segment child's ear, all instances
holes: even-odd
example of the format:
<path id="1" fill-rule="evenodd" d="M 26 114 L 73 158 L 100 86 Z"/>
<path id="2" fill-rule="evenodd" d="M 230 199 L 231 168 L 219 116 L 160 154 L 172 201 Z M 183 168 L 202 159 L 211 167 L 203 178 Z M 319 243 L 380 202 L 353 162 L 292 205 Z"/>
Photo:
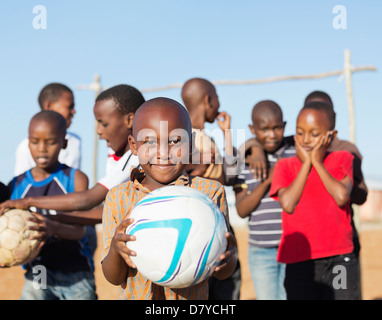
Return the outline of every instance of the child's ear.
<path id="1" fill-rule="evenodd" d="M 138 152 L 135 140 L 132 135 L 129 135 L 128 137 L 128 141 L 130 149 L 133 155 L 137 156 L 138 154 Z"/>
<path id="2" fill-rule="evenodd" d="M 248 125 L 251 132 L 254 136 L 256 136 L 254 126 L 251 124 Z"/>
<path id="3" fill-rule="evenodd" d="M 68 141 L 65 137 L 64 142 L 62 149 L 66 149 L 67 147 Z"/>
<path id="4" fill-rule="evenodd" d="M 210 96 L 207 94 L 206 94 L 203 99 L 203 103 L 205 107 L 209 108 L 211 107 L 210 102 Z"/>
<path id="5" fill-rule="evenodd" d="M 50 110 L 51 106 L 51 102 L 49 101 L 45 101 L 45 102 L 42 107 L 43 112 L 45 110 Z"/>
<path id="6" fill-rule="evenodd" d="M 332 141 L 335 137 L 336 138 L 338 131 L 336 130 L 332 130 Z"/>
<path id="7" fill-rule="evenodd" d="M 126 124 L 127 128 L 132 129 L 134 117 L 134 113 L 128 113 L 126 116 Z"/>

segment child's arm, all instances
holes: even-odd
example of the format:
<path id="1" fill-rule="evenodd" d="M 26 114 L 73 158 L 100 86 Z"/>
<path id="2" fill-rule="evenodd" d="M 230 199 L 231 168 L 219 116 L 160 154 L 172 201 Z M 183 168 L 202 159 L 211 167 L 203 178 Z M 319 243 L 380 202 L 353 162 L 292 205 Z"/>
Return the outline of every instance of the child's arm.
<path id="1" fill-rule="evenodd" d="M 244 218 L 251 214 L 251 213 L 260 203 L 262 198 L 270 187 L 273 178 L 274 166 L 270 171 L 267 178 L 265 180 L 258 184 L 256 188 L 252 190 L 248 195 L 247 189 L 242 189 L 238 193 L 235 189 L 236 207 L 238 215 L 242 218 Z"/>
<path id="2" fill-rule="evenodd" d="M 29 207 L 46 208 L 63 211 L 88 210 L 101 203 L 105 198 L 108 191 L 105 187 L 97 183 L 95 186 L 88 190 L 79 192 L 75 192 L 63 195 L 50 196 L 30 197 L 22 199 L 6 201 L 0 204 L 0 215 L 3 213 L 5 209 L 10 208 L 28 209 Z"/>
<path id="3" fill-rule="evenodd" d="M 70 224 L 57 221 L 50 219 L 51 215 L 46 217 L 35 213 L 37 219 L 36 223 L 39 225 L 39 231 L 47 238 L 50 236 L 55 236 L 62 239 L 69 240 L 78 240 L 82 239 L 85 233 L 85 228 L 82 226 L 74 224 Z M 84 173 L 76 169 L 74 177 L 74 191 L 79 192 L 84 191 L 88 189 L 88 177 Z M 52 209 L 48 207 L 46 208 Z"/>
<path id="4" fill-rule="evenodd" d="M 126 246 L 126 242 L 131 241 L 135 241 L 135 236 L 127 235 L 125 232 L 126 228 L 133 222 L 133 219 L 126 218 L 120 225 L 116 227 L 115 233 L 113 237 L 111 242 L 110 249 L 105 258 L 102 262 L 102 268 L 105 278 L 111 283 L 115 285 L 122 285 L 126 283 L 128 268 L 136 269 L 136 267 L 129 256 L 134 256 L 137 254 Z"/>
<path id="5" fill-rule="evenodd" d="M 101 223 L 102 223 L 102 219 L 103 205 L 99 205 L 90 210 L 84 211 L 62 212 L 56 215 L 52 216 L 50 216 L 50 219 L 61 222 L 66 223 L 70 223 L 82 225 L 95 225 Z"/>
<path id="6" fill-rule="evenodd" d="M 233 150 L 232 137 L 230 129 L 231 129 L 230 125 L 231 121 L 231 117 L 226 112 L 222 112 L 218 115 L 217 120 L 217 122 L 220 128 L 223 132 L 225 143 L 224 148 L 225 146 L 225 155 L 228 156 L 233 156 Z"/>
<path id="7" fill-rule="evenodd" d="M 88 190 L 89 185 L 89 181 L 87 175 L 82 172 L 83 171 L 77 170 L 75 171 L 74 184 L 74 192 L 78 192 Z"/>
<path id="8" fill-rule="evenodd" d="M 284 211 L 290 214 L 293 213 L 296 207 L 300 200 L 307 179 L 312 166 L 311 162 L 310 155 L 307 151 L 303 149 L 296 139 L 295 142 L 296 154 L 299 159 L 302 163 L 302 166 L 296 177 L 293 181 L 288 187 L 284 188 L 280 188 L 277 193 L 279 198 L 279 201 Z"/>
<path id="9" fill-rule="evenodd" d="M 237 246 L 236 241 L 232 233 L 228 231 L 225 235 L 227 239 L 228 243 L 227 247 L 227 251 L 219 257 L 221 261 L 220 265 L 216 267 L 213 276 L 220 280 L 223 280 L 229 277 L 234 272 L 237 262 Z"/>
<path id="10" fill-rule="evenodd" d="M 37 213 L 32 213 L 35 217 L 30 220 L 36 224 L 27 228 L 31 230 L 36 230 L 40 233 L 37 238 L 44 240 L 48 239 L 51 236 L 55 236 L 62 239 L 69 240 L 78 240 L 82 239 L 85 233 L 85 229 L 83 226 L 71 224 L 61 223 L 57 221 L 54 221 L 42 215 Z"/>
<path id="11" fill-rule="evenodd" d="M 328 172 L 323 163 L 323 159 L 325 155 L 326 151 L 332 140 L 333 135 L 333 131 L 328 131 L 322 138 L 321 140 L 314 148 L 311 155 L 312 163 L 321 179 L 326 189 L 329 193 L 334 199 L 338 206 L 342 207 L 348 202 L 352 189 L 352 181 L 350 177 L 346 176 L 340 182 L 336 179 Z"/>
<path id="12" fill-rule="evenodd" d="M 244 155 L 250 150 L 250 154 L 246 158 L 246 162 L 248 162 L 250 170 L 254 170 L 254 178 L 259 180 L 267 178 L 267 163 L 264 150 L 261 144 L 254 137 L 245 142 L 245 150 Z"/>

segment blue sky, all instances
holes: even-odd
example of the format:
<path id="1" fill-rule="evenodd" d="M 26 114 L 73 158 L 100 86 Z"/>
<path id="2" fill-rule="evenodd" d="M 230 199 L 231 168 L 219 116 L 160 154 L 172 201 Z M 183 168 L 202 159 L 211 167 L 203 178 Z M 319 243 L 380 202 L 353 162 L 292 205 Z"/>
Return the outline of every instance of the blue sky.
<path id="1" fill-rule="evenodd" d="M 1 132 L 0 148 L 1 152 L 0 181 L 7 183 L 13 177 L 14 153 L 17 145 L 26 136 L 29 120 L 38 110 L 37 97 L 41 88 L 49 82 L 62 82 L 74 89 L 77 112 L 70 129 L 81 136 L 83 143 L 83 170 L 92 179 L 92 161 L 94 120 L 93 113 L 94 93 L 75 89 L 76 85 L 91 83 L 96 72 L 101 75 L 102 84 L 107 87 L 123 83 L 132 85 L 140 89 L 164 86 L 175 83 L 183 83 L 191 77 L 203 77 L 212 81 L 225 79 L 230 80 L 260 79 L 273 76 L 313 74 L 342 69 L 345 49 L 351 49 L 353 66 L 375 65 L 377 72 L 360 72 L 353 75 L 353 89 L 356 117 L 356 145 L 364 156 L 363 169 L 369 181 L 382 180 L 380 164 L 382 159 L 381 136 L 382 102 L 379 95 L 382 88 L 381 66 L 382 54 L 381 20 L 382 2 L 374 0 L 274 1 L 177 0 L 111 1 L 50 1 L 38 0 L 7 1 L 1 5 L 0 40 L 2 44 L 0 52 Z M 337 128 L 341 139 L 349 140 L 348 116 L 345 81 L 341 76 L 317 80 L 300 80 L 245 86 L 223 85 L 216 86 L 222 109 L 232 115 L 232 129 L 245 129 L 249 138 L 248 126 L 253 105 L 262 99 L 272 99 L 281 105 L 287 123 L 286 134 L 294 134 L 296 117 L 306 95 L 313 90 L 324 90 L 332 97 L 337 115 Z M 35 5 L 44 5 L 47 11 L 47 29 L 35 30 L 32 23 L 36 15 L 32 11 Z M 337 5 L 345 5 L 347 17 L 347 29 L 335 29 L 331 23 L 336 16 L 332 9 Z M 144 93 L 146 100 L 158 96 L 166 96 L 181 102 L 180 88 L 165 91 Z M 102 177 L 107 153 L 104 141 L 100 141 L 98 175 Z M 216 125 L 206 126 L 213 130 Z"/>

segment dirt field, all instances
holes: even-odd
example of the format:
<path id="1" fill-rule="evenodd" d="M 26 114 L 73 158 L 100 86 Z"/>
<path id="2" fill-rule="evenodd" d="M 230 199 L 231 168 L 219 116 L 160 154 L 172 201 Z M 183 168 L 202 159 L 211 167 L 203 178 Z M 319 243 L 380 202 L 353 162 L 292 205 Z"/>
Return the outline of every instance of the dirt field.
<path id="1" fill-rule="evenodd" d="M 363 299 L 366 300 L 382 299 L 382 228 L 379 226 L 371 225 L 361 229 L 360 235 L 362 248 L 361 253 L 362 283 Z M 21 267 L 12 267 L 14 268 L 0 269 L 0 300 L 15 300 L 19 299 L 23 283 L 23 271 Z M 250 277 L 247 262 L 247 228 L 235 228 L 235 232 L 238 240 L 239 256 L 242 266 L 242 277 L 241 300 L 247 300 L 256 299 L 256 297 Z M 104 279 L 100 265 L 100 249 L 98 248 L 95 255 L 97 293 L 100 300 L 106 300 L 119 299 L 118 288 L 111 285 Z"/>

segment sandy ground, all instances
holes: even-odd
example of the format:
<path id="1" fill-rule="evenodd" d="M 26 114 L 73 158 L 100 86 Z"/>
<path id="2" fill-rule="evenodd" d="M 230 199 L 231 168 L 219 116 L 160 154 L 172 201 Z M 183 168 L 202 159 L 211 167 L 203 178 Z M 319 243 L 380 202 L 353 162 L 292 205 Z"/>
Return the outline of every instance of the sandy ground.
<path id="1" fill-rule="evenodd" d="M 361 244 L 362 292 L 364 300 L 382 299 L 382 230 L 381 226 L 370 225 L 362 229 L 360 233 Z M 0 269 L 0 300 L 15 300 L 19 299 L 24 280 L 23 279 L 23 271 L 21 267 L 11 267 L 13 268 Z M 235 228 L 235 231 L 238 242 L 239 256 L 242 266 L 242 277 L 241 300 L 251 300 L 256 298 L 255 293 L 249 273 L 247 259 L 247 230 L 245 227 Z M 103 276 L 100 264 L 100 247 L 101 243 L 95 254 L 95 260 L 96 268 L 95 272 L 97 291 L 98 296 L 100 300 L 108 300 L 119 299 L 118 288 L 108 283 Z M 101 233 L 99 233 L 99 240 L 101 237 Z"/>

